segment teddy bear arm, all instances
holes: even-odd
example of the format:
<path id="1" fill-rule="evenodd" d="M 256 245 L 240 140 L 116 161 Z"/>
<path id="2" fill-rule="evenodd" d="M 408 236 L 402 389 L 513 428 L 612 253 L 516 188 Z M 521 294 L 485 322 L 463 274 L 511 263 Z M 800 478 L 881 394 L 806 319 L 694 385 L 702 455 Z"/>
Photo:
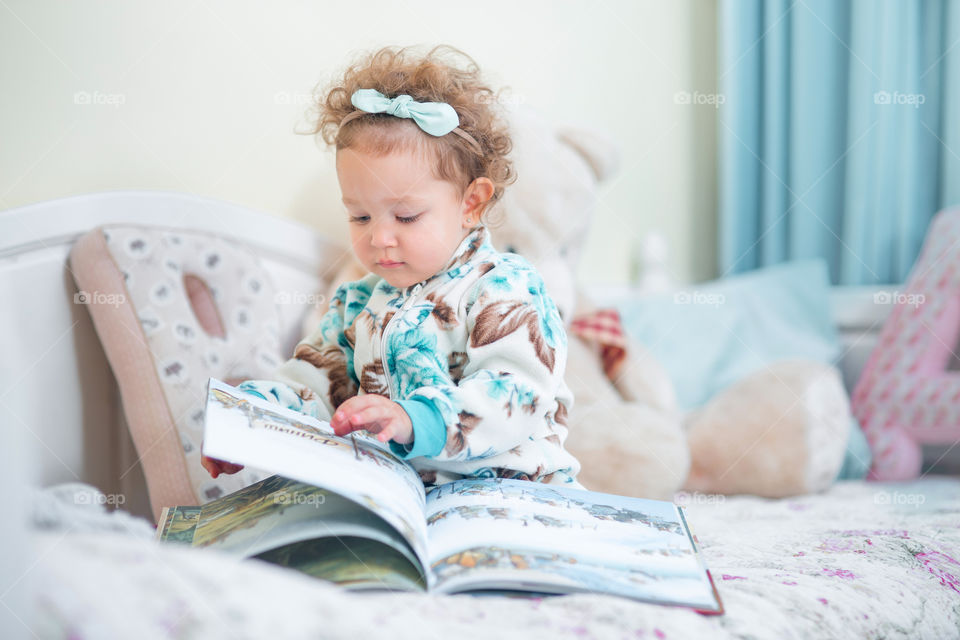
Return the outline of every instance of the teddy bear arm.
<path id="1" fill-rule="evenodd" d="M 839 373 L 834 367 L 813 361 L 789 360 L 776 363 L 751 375 L 723 391 L 687 417 L 687 436 L 691 454 L 691 471 L 684 488 L 689 491 L 731 494 L 746 493 L 775 498 L 821 491 L 832 483 L 841 466 L 850 432 L 851 414 L 848 398 Z"/>

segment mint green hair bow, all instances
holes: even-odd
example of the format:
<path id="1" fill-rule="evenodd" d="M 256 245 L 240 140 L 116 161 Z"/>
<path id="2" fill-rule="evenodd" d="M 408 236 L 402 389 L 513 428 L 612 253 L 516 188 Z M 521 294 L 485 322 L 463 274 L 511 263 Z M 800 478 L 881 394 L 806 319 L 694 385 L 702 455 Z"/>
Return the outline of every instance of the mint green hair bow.
<path id="1" fill-rule="evenodd" d="M 425 132 L 434 136 L 443 136 L 457 128 L 459 124 L 459 118 L 455 110 L 448 103 L 428 102 L 415 102 L 411 96 L 403 94 L 391 99 L 374 89 L 359 89 L 352 94 L 351 102 L 356 108 L 369 113 L 387 113 L 399 117 L 412 119 Z"/>
<path id="2" fill-rule="evenodd" d="M 342 127 L 352 120 L 368 113 L 386 113 L 399 117 L 412 119 L 422 131 L 430 135 L 440 137 L 452 132 L 467 142 L 471 150 L 479 156 L 483 156 L 483 149 L 473 137 L 459 128 L 459 117 L 455 110 L 448 103 L 426 102 L 415 102 L 410 95 L 403 94 L 391 99 L 374 89 L 358 89 L 351 95 L 351 103 L 358 109 L 343 118 L 338 126 Z"/>

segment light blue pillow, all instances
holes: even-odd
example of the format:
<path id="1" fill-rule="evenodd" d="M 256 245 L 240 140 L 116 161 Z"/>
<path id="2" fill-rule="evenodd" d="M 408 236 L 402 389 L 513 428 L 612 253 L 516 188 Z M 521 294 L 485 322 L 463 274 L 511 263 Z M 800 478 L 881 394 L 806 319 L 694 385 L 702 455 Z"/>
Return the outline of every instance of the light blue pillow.
<path id="1" fill-rule="evenodd" d="M 836 478 L 838 480 L 845 480 L 862 479 L 868 474 L 872 461 L 872 453 L 867 440 L 855 418 L 851 417 L 851 426 L 844 460 Z"/>
<path id="2" fill-rule="evenodd" d="M 773 361 L 790 358 L 804 358 L 835 365 L 841 354 L 841 345 L 832 319 L 829 293 L 830 287 L 826 262 L 819 259 L 785 263 L 703 284 L 695 285 L 677 293 L 624 300 L 617 305 L 626 331 L 647 347 L 666 369 L 674 383 L 679 403 L 685 410 L 699 407 L 722 390 Z M 852 419 L 844 462 L 837 479 L 864 478 L 870 466 L 871 452 L 856 419 Z"/>
<path id="3" fill-rule="evenodd" d="M 647 347 L 666 369 L 673 380 L 681 407 L 689 409 L 701 406 L 720 391 L 768 364 L 786 358 L 805 358 L 835 365 L 841 349 L 831 314 L 827 266 L 824 260 L 803 260 L 778 265 L 690 287 L 679 292 L 624 300 L 617 305 L 626 331 Z"/>

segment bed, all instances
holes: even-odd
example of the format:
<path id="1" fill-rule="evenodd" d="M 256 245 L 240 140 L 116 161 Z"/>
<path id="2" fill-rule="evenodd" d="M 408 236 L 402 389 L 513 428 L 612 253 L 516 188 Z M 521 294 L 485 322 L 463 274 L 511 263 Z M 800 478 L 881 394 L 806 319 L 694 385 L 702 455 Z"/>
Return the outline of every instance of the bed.
<path id="1" fill-rule="evenodd" d="M 724 638 L 791 637 L 960 637 L 960 477 L 933 473 L 906 484 L 839 482 L 825 493 L 779 500 L 678 493 L 724 602 L 726 615 L 712 616 L 596 595 L 544 598 L 355 594 L 255 561 L 238 562 L 214 552 L 156 546 L 143 478 L 127 431 L 114 380 L 84 307 L 72 302 L 76 289 L 65 264 L 71 246 L 81 234 L 103 223 L 127 222 L 225 233 L 255 249 L 279 290 L 322 291 L 345 249 L 298 224 L 227 203 L 184 194 L 156 192 L 110 192 L 53 201 L 0 213 L 0 297 L 4 302 L 0 408 L 4 429 L 0 457 L 11 480 L 8 509 L 27 509 L 29 519 L 8 521 L 1 548 L 3 637 L 82 638 L 103 637 L 443 637 L 482 637 L 509 632 L 557 637 L 713 637 Z M 837 290 L 835 315 L 847 348 L 842 367 L 846 384 L 852 385 L 878 330 L 877 305 L 861 304 L 870 291 Z M 284 306 L 280 339 L 288 351 L 298 338 L 306 304 Z"/>

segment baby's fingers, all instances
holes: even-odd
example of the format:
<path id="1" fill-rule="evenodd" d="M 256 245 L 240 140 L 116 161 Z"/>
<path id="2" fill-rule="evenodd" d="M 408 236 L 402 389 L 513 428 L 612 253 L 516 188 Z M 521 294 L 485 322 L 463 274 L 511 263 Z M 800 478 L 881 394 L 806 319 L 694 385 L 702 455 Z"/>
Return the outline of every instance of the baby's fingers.
<path id="1" fill-rule="evenodd" d="M 232 474 L 236 473 L 244 468 L 243 465 L 220 461 L 220 467 L 223 473 Z"/>
<path id="2" fill-rule="evenodd" d="M 215 479 L 222 473 L 227 474 L 233 474 L 243 469 L 243 465 L 235 464 L 221 460 L 216 459 L 203 455 L 201 461 L 203 468 L 207 470 L 211 477 Z"/>
<path id="3" fill-rule="evenodd" d="M 214 460 L 206 456 L 202 456 L 201 461 L 202 467 L 215 479 L 219 475 L 220 471 L 218 466 Z"/>
<path id="4" fill-rule="evenodd" d="M 386 442 L 394 437 L 395 433 L 395 430 L 392 424 L 388 424 L 377 432 L 377 439 L 381 442 Z"/>
<path id="5" fill-rule="evenodd" d="M 380 433 L 385 425 L 389 422 L 390 414 L 383 406 L 375 405 L 366 408 L 350 416 L 349 421 L 353 427 L 351 430 L 362 428 L 372 433 Z"/>
<path id="6" fill-rule="evenodd" d="M 377 397 L 370 395 L 356 396 L 348 399 L 338 407 L 331 419 L 330 423 L 333 428 L 336 435 L 343 436 L 355 431 L 363 428 L 363 421 L 357 421 L 356 417 L 364 413 L 365 410 L 373 406 L 372 399 Z"/>

